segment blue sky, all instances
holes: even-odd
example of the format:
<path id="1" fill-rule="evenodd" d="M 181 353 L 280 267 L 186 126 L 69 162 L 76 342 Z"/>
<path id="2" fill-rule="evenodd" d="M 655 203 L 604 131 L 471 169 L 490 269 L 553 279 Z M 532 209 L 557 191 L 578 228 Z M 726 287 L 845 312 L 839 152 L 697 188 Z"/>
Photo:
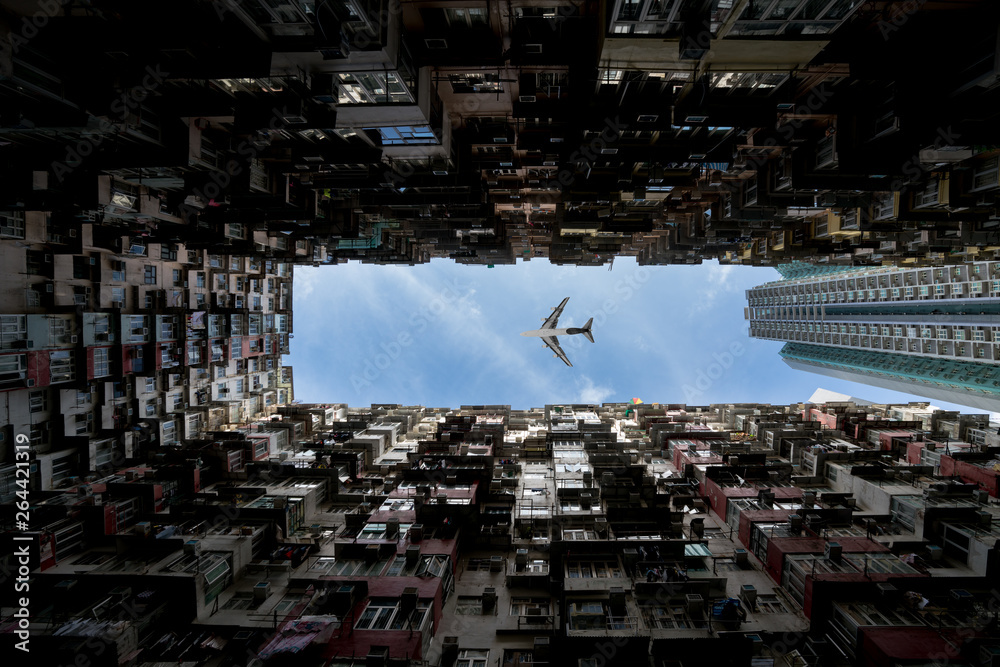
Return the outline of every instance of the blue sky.
<path id="1" fill-rule="evenodd" d="M 819 387 L 880 402 L 904 402 L 921 398 L 789 369 L 779 358 L 780 343 L 749 338 L 744 317 L 745 290 L 780 277 L 772 268 L 732 266 L 640 266 L 631 258 L 617 258 L 611 271 L 606 267 L 557 266 L 538 259 L 513 266 L 469 266 L 442 259 L 414 267 L 352 263 L 318 267 L 295 267 L 294 336 L 286 362 L 294 367 L 295 399 L 304 402 L 343 402 L 355 407 L 384 402 L 443 407 L 490 403 L 526 408 L 557 402 L 622 402 L 638 396 L 645 402 L 677 403 L 762 402 L 777 404 L 805 401 Z M 565 297 L 571 297 L 561 317 L 560 327 L 580 326 L 593 316 L 594 345 L 578 335 L 559 339 L 574 367 L 567 367 L 537 340 L 519 336 L 519 332 L 538 328 L 554 307 Z M 938 402 L 945 409 L 959 408 Z"/>

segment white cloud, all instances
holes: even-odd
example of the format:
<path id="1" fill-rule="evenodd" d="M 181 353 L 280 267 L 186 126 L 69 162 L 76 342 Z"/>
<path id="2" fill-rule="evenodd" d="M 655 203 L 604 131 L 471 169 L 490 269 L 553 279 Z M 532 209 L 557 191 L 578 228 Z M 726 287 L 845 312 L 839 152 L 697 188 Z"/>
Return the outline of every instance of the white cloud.
<path id="1" fill-rule="evenodd" d="M 583 403 L 594 403 L 599 404 L 608 400 L 616 392 L 613 388 L 608 386 L 596 385 L 591 378 L 585 375 L 581 375 L 576 381 L 577 388 L 579 392 L 578 402 Z"/>
<path id="2" fill-rule="evenodd" d="M 296 267 L 294 277 L 294 296 L 301 299 L 305 299 L 311 295 L 319 278 L 319 271 L 314 267 Z"/>

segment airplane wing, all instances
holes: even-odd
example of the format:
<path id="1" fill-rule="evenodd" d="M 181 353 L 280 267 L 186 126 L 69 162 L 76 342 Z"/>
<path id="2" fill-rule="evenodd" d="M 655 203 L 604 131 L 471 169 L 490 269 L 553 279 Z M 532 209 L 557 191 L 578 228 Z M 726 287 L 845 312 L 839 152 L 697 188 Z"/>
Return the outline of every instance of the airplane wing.
<path id="1" fill-rule="evenodd" d="M 557 325 L 558 319 L 570 297 L 566 297 L 555 309 L 554 307 L 552 314 L 546 319 L 541 328 L 544 329 L 548 329 L 555 328 Z"/>
<path id="2" fill-rule="evenodd" d="M 553 336 L 554 337 L 542 337 L 541 339 L 545 345 L 549 347 L 559 358 L 563 360 L 566 365 L 572 367 L 571 363 L 564 352 L 558 344 L 557 337 Z"/>

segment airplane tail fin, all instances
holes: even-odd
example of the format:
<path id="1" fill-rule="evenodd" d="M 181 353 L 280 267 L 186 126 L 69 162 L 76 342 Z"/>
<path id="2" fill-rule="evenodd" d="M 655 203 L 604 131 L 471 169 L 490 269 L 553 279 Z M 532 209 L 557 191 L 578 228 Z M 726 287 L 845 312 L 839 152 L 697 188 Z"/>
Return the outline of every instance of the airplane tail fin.
<path id="1" fill-rule="evenodd" d="M 593 320 L 591 317 L 585 325 L 582 332 L 589 341 L 593 343 L 595 342 L 591 331 L 591 327 Z"/>

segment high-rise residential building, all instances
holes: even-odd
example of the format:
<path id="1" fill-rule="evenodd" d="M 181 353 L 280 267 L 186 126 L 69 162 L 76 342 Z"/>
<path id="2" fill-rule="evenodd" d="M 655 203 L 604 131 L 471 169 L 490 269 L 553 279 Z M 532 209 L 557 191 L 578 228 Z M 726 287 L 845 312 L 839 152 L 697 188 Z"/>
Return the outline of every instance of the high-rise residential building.
<path id="1" fill-rule="evenodd" d="M 14 532 L 31 594 L 3 605 L 3 654 L 15 655 L 21 641 L 39 664 L 143 667 L 156 664 L 348 667 L 591 667 L 625 664 L 643 667 L 839 667 L 922 664 L 928 655 L 959 655 L 955 639 L 965 637 L 962 665 L 993 667 L 1000 636 L 996 623 L 995 581 L 1000 574 L 997 437 L 988 416 L 929 410 L 927 404 L 861 406 L 843 401 L 823 404 L 552 404 L 520 410 L 507 405 L 468 405 L 452 408 L 389 404 L 354 407 L 341 403 L 283 405 L 267 420 L 245 428 L 215 431 L 141 464 L 110 465 L 99 479 L 83 478 L 31 496 L 30 520 Z M 14 494 L 0 502 L 14 516 Z"/>
<path id="2" fill-rule="evenodd" d="M 78 211 L 173 243 L 227 245 L 230 254 L 260 252 L 265 246 L 301 262 L 423 263 L 436 256 L 486 266 L 534 258 L 569 264 L 605 264 L 624 254 L 646 264 L 694 264 L 706 260 L 768 266 L 797 259 L 849 266 L 902 262 L 934 266 L 996 255 L 1000 94 L 994 86 L 998 5 L 990 0 L 885 5 L 847 0 L 617 0 L 493 6 L 477 0 L 458 8 L 433 2 L 217 0 L 153 0 L 129 7 L 107 0 L 92 0 L 94 11 L 5 0 L 0 5 L 0 77 L 0 214 L 0 230 L 17 239 L 21 214 L 51 212 L 55 237 Z M 105 210 L 112 188 L 121 205 Z"/>
<path id="3" fill-rule="evenodd" d="M 779 354 L 793 368 L 979 408 L 1000 412 L 1000 262 L 986 261 L 937 268 L 896 266 L 856 269 L 798 264 L 778 268 L 785 277 L 747 291 L 749 330 L 751 337 L 786 342 Z"/>

